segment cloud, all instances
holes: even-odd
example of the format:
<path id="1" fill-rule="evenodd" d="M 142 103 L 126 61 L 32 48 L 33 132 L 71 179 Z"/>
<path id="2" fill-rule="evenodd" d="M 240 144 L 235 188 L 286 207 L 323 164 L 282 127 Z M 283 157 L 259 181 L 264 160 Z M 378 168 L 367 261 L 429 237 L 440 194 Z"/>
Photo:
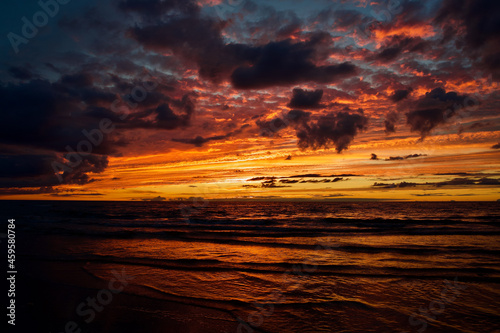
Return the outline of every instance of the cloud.
<path id="1" fill-rule="evenodd" d="M 348 62 L 334 65 L 318 66 L 313 62 L 315 55 L 316 49 L 328 42 L 328 38 L 323 34 L 316 34 L 307 41 L 301 42 L 294 42 L 287 40 L 276 42 L 272 42 L 259 48 L 255 58 L 249 66 L 241 66 L 235 69 L 231 76 L 231 81 L 234 87 L 240 89 L 260 89 L 275 86 L 289 86 L 305 82 L 328 83 L 347 77 L 354 75 L 356 71 L 356 67 L 352 64 Z"/>
<path id="2" fill-rule="evenodd" d="M 195 137 L 197 138 L 190 139 L 176 138 L 172 139 L 172 141 L 177 142 L 185 143 L 187 144 L 191 144 L 197 147 L 201 147 L 206 143 L 212 141 L 224 140 L 230 137 L 231 137 L 232 133 L 228 133 L 230 134 L 215 136 L 204 138 L 200 136 Z"/>
<path id="3" fill-rule="evenodd" d="M 103 196 L 104 194 L 96 192 L 86 193 L 82 192 L 78 193 L 63 193 L 57 192 L 55 193 L 51 193 L 50 196 L 59 197 L 65 197 L 84 196 Z"/>
<path id="4" fill-rule="evenodd" d="M 427 156 L 427 154 L 411 154 L 403 157 L 399 156 L 392 157 L 394 156 L 392 156 L 388 158 L 384 160 L 388 161 L 393 161 L 409 159 L 421 157 Z"/>
<path id="5" fill-rule="evenodd" d="M 349 180 L 342 177 L 336 177 L 332 179 L 319 179 L 305 180 L 301 180 L 300 183 L 334 183 L 340 181 L 347 180 Z"/>
<path id="6" fill-rule="evenodd" d="M 412 88 L 410 88 L 406 89 L 396 90 L 390 97 L 390 99 L 394 102 L 398 102 L 404 99 L 406 99 L 413 90 Z"/>
<path id="7" fill-rule="evenodd" d="M 287 179 L 282 179 L 278 182 L 283 183 L 290 184 L 299 183 L 299 180 Z"/>
<path id="8" fill-rule="evenodd" d="M 0 145 L 17 148 L 10 152 L 5 151 L 1 161 L 8 161 L 18 167 L 12 168 L 2 164 L 1 168 L 10 181 L 8 185 L 5 179 L 0 186 L 24 187 L 54 186 L 62 184 L 83 184 L 93 181 L 90 174 L 103 172 L 108 163 L 108 155 L 116 155 L 120 149 L 128 143 L 121 130 L 143 128 L 148 129 L 167 130 L 188 127 L 195 108 L 194 103 L 188 94 L 179 99 L 169 97 L 161 92 L 164 86 L 159 86 L 157 91 L 152 91 L 137 108 L 129 107 L 129 115 L 125 120 L 120 113 L 110 110 L 116 100 L 125 105 L 120 93 L 123 88 L 129 92 L 134 88 L 114 76 L 109 84 L 103 85 L 101 76 L 93 72 L 81 71 L 63 75 L 57 80 L 53 81 L 37 78 L 25 82 L 0 84 Z M 87 151 L 89 155 L 81 154 L 81 160 L 76 167 L 65 167 L 67 152 L 80 150 Z M 101 126 L 101 121 L 107 118 L 117 130 L 106 133 L 94 134 Z M 62 182 L 55 174 L 52 162 L 56 163 Z"/>
<path id="9" fill-rule="evenodd" d="M 41 187 L 37 189 L 25 188 L 0 188 L 0 195 L 21 195 L 40 194 L 44 194 L 53 193 L 57 190 L 51 187 Z"/>
<path id="10" fill-rule="evenodd" d="M 405 35 L 395 35 L 386 40 L 384 44 L 376 54 L 368 56 L 366 60 L 376 60 L 383 63 L 392 62 L 396 60 L 400 55 L 405 54 L 418 52 L 423 53 L 427 48 L 429 43 L 421 38 L 419 37 L 409 37 Z"/>
<path id="11" fill-rule="evenodd" d="M 199 75 L 203 78 L 215 82 L 219 82 L 228 77 L 235 68 L 248 61 L 253 61 L 260 49 L 241 44 L 226 44 L 221 33 L 226 23 L 201 15 L 199 6 L 191 1 L 172 1 L 168 5 L 156 4 L 160 1 L 151 0 L 151 9 L 140 6 L 132 8 L 128 6 L 128 10 L 132 10 L 141 14 L 145 23 L 141 25 L 136 25 L 128 31 L 129 36 L 148 49 L 160 52 L 171 51 L 186 62 L 197 65 Z M 155 6 L 165 7 L 163 12 L 156 12 Z"/>
<path id="12" fill-rule="evenodd" d="M 427 154 L 412 154 L 405 156 L 405 159 L 413 158 L 424 157 L 422 156 L 427 156 Z"/>
<path id="13" fill-rule="evenodd" d="M 97 119 L 86 113 L 88 107 L 95 104 L 111 102 L 115 95 L 89 86 L 81 80 L 67 80 L 68 76 L 63 76 L 60 81 L 53 83 L 39 79 L 15 85 L 11 84 L 0 86 L 0 137 L 0 143 L 22 145 L 61 152 L 65 151 L 68 145 L 75 149 L 80 141 L 86 138 L 82 132 L 84 130 L 90 131 L 98 127 L 101 119 Z M 115 152 L 113 138 L 106 136 L 100 145 L 94 147 L 93 153 L 102 154 L 107 154 Z"/>
<path id="14" fill-rule="evenodd" d="M 302 149 L 311 149 L 315 150 L 321 148 L 327 148 L 332 144 L 339 153 L 348 148 L 356 135 L 367 128 L 368 121 L 368 117 L 364 115 L 362 111 L 351 113 L 344 111 L 334 113 L 321 116 L 316 122 L 312 122 L 298 128 L 296 133 L 298 140 L 298 146 Z"/>
<path id="15" fill-rule="evenodd" d="M 475 184 L 480 185 L 500 185 L 500 179 L 495 179 L 484 177 L 486 178 L 482 178 Z"/>
<path id="16" fill-rule="evenodd" d="M 143 18 L 158 18 L 166 14 L 170 11 L 175 9 L 180 11 L 184 13 L 194 12 L 198 12 L 199 8 L 193 1 L 189 0 L 170 0 L 166 1 L 152 0 L 123 0 L 118 3 L 118 8 L 125 12 L 133 12 L 141 14 Z"/>
<path id="17" fill-rule="evenodd" d="M 386 184 L 388 183 L 379 183 L 375 182 L 372 186 L 374 187 L 381 188 L 403 188 L 414 187 L 418 185 L 423 185 L 421 184 L 414 183 L 408 182 L 403 182 L 405 181 L 398 183 Z"/>
<path id="18" fill-rule="evenodd" d="M 412 132 L 419 132 L 422 140 L 436 127 L 447 123 L 448 119 L 456 115 L 457 111 L 464 108 L 476 104 L 465 95 L 460 95 L 455 92 L 447 92 L 442 88 L 436 88 L 431 91 L 426 93 L 425 96 L 416 102 L 416 109 L 407 113 L 407 124 L 409 125 Z"/>
<path id="19" fill-rule="evenodd" d="M 146 198 L 141 200 L 146 201 L 159 202 L 167 200 L 165 199 L 167 198 L 160 196 L 159 196 L 152 198 Z"/>
<path id="20" fill-rule="evenodd" d="M 446 186 L 466 185 L 474 185 L 476 184 L 476 180 L 475 179 L 465 178 L 454 178 L 454 179 L 447 181 L 446 181 L 435 183 L 435 186 L 439 187 Z"/>
<path id="21" fill-rule="evenodd" d="M 354 25 L 359 25 L 362 21 L 363 17 L 360 12 L 359 12 L 355 10 L 344 10 L 340 9 L 342 10 L 337 10 L 333 12 L 334 22 L 335 26 L 338 27 L 342 28 L 356 26 Z M 320 17 L 321 15 L 322 14 L 327 14 L 327 12 L 323 12 L 325 13 L 320 13 Z"/>
<path id="22" fill-rule="evenodd" d="M 91 178 L 90 174 L 102 173 L 108 165 L 108 156 L 90 154 L 85 156 L 80 156 L 80 163 L 73 167 L 67 166 L 75 164 L 69 164 L 67 160 L 55 154 L 23 154 L 17 153 L 0 155 L 0 187 L 20 188 L 31 187 L 50 187 L 65 184 L 73 184 L 82 185 L 95 181 Z M 57 170 L 60 170 L 60 180 L 56 175 L 53 163 L 57 163 Z M 71 162 L 75 163 L 74 157 L 69 157 Z"/>
<path id="23" fill-rule="evenodd" d="M 302 33 L 302 27 L 303 23 L 294 11 L 288 10 L 277 10 L 272 5 L 262 4 L 259 6 L 251 1 L 247 1 L 243 3 L 243 15 L 254 16 L 259 19 L 255 20 L 243 21 L 241 25 L 230 25 L 227 30 L 235 34 L 241 35 L 250 34 L 252 41 L 261 45 L 273 40 L 281 40 L 293 37 L 296 37 Z"/>
<path id="24" fill-rule="evenodd" d="M 500 185 L 500 179 L 483 177 L 484 178 L 475 178 L 461 177 L 459 178 L 454 178 L 450 180 L 439 182 L 414 183 L 410 182 L 392 183 L 393 184 L 375 182 L 371 187 L 380 188 L 403 188 L 421 186 L 434 187 L 441 188 L 439 187 L 450 186 L 466 187 L 469 186 L 496 186 Z"/>
<path id="25" fill-rule="evenodd" d="M 261 183 L 261 187 L 264 188 L 279 188 L 288 187 L 290 186 L 278 185 L 275 178 L 271 178 L 273 179 L 265 180 Z"/>
<path id="26" fill-rule="evenodd" d="M 293 89 L 293 94 L 288 106 L 292 108 L 317 108 L 322 106 L 320 102 L 323 95 L 323 90 L 319 89 L 312 91 L 302 89 L 298 88 Z"/>
<path id="27" fill-rule="evenodd" d="M 267 121 L 263 121 L 259 119 L 256 121 L 256 125 L 260 128 L 262 136 L 272 137 L 278 132 L 290 126 L 295 127 L 300 125 L 305 126 L 310 119 L 311 113 L 301 110 L 291 110 L 283 117 L 277 117 Z"/>
<path id="28" fill-rule="evenodd" d="M 228 139 L 234 136 L 238 135 L 243 132 L 244 129 L 250 126 L 251 125 L 245 124 L 239 128 L 235 130 L 228 133 L 222 135 L 218 135 L 207 137 L 198 136 L 194 138 L 173 138 L 172 141 L 177 142 L 185 143 L 187 144 L 191 144 L 197 147 L 201 147 L 206 143 L 210 142 L 211 141 L 219 141 Z"/>
<path id="29" fill-rule="evenodd" d="M 490 148 L 493 149 L 500 149 L 500 143 L 498 143 L 494 145 Z"/>
<path id="30" fill-rule="evenodd" d="M 132 113 L 123 124 L 119 125 L 120 127 L 129 128 L 154 128 L 167 130 L 171 130 L 189 126 L 193 114 L 195 109 L 194 104 L 188 95 L 184 95 L 181 100 L 170 99 L 170 103 L 163 103 L 154 108 L 144 110 Z M 172 110 L 171 105 L 176 107 L 179 112 L 177 113 Z"/>
<path id="31" fill-rule="evenodd" d="M 386 134 L 395 133 L 396 130 L 395 127 L 396 122 L 399 120 L 399 116 L 397 112 L 391 111 L 386 115 L 386 119 L 384 120 L 385 132 Z"/>
<path id="32" fill-rule="evenodd" d="M 269 180 L 276 178 L 274 177 L 270 177 L 260 176 L 258 177 L 254 177 L 246 180 L 249 181 L 254 181 Z"/>
<path id="33" fill-rule="evenodd" d="M 377 154 L 372 153 L 371 156 L 370 160 L 378 160 L 379 159 L 377 155 Z"/>
<path id="34" fill-rule="evenodd" d="M 500 75 L 500 51 L 498 47 L 500 43 L 500 2 L 493 0 L 462 0 L 458 2 L 451 0 L 444 0 L 433 22 L 437 25 L 441 25 L 445 33 L 443 43 L 454 37 L 458 41 L 454 44 L 460 49 L 464 49 L 469 57 L 477 67 L 485 71 L 486 74 L 494 73 L 496 75 Z"/>
<path id="35" fill-rule="evenodd" d="M 8 70 L 9 74 L 14 78 L 21 80 L 29 80 L 35 77 L 35 73 L 34 75 L 29 69 L 25 67 L 11 66 Z"/>
<path id="36" fill-rule="evenodd" d="M 299 177 L 280 177 L 279 182 L 277 177 L 255 177 L 246 181 L 261 181 L 261 187 L 291 187 L 287 186 L 280 185 L 277 183 L 284 184 L 311 183 L 333 183 L 348 180 L 348 179 L 341 177 L 336 177 L 332 179 L 325 178 L 315 179 L 306 179 L 309 178 L 313 178 L 307 175 L 303 178 L 297 179 Z M 246 185 L 243 187 L 257 187 L 252 185 Z M 322 176 L 316 175 L 320 178 Z"/>
<path id="37" fill-rule="evenodd" d="M 358 109 L 356 113 L 349 113 L 347 108 L 341 111 L 320 116 L 315 122 L 310 119 L 310 113 L 300 110 L 292 110 L 283 118 L 278 117 L 268 121 L 257 120 L 256 124 L 261 130 L 261 135 L 271 137 L 276 133 L 290 126 L 295 128 L 299 148 L 304 150 L 326 148 L 333 145 L 339 153 L 343 150 L 347 149 L 350 144 L 356 135 L 367 128 L 368 121 L 368 117 L 364 115 L 362 109 Z"/>
<path id="38" fill-rule="evenodd" d="M 129 36 L 147 48 L 159 52 L 169 50 L 189 63 L 196 64 L 201 77 L 216 83 L 229 77 L 234 87 L 238 89 L 256 89 L 274 86 L 287 86 L 304 82 L 329 83 L 355 73 L 355 66 L 348 62 L 332 65 L 315 65 L 319 50 L 327 48 L 332 39 L 328 33 L 315 33 L 306 41 L 294 42 L 290 39 L 279 41 L 273 41 L 261 46 L 233 43 L 227 43 L 222 36 L 222 30 L 228 24 L 202 15 L 197 5 L 188 1 L 189 6 L 180 5 L 180 1 L 175 1 L 167 5 L 150 0 L 144 8 L 137 6 L 137 1 L 126 1 L 119 4 L 123 10 L 136 12 L 142 15 L 144 20 L 142 24 L 129 29 Z M 174 11 L 177 15 L 165 15 Z M 182 6 L 180 13 L 175 12 Z M 166 14 L 159 15 L 160 10 Z"/>

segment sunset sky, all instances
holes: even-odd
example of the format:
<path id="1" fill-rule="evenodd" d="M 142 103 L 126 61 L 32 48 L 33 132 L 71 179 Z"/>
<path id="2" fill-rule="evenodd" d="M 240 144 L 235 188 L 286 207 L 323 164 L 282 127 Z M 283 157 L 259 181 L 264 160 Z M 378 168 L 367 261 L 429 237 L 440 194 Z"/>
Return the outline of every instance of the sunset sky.
<path id="1" fill-rule="evenodd" d="M 48 0 L 23 2 L 7 0 L 1 13 L 0 110 L 0 199 L 97 200 L 172 200 L 192 198 L 228 199 L 387 200 L 500 200 L 500 1 L 487 0 L 371 1 L 272 0 L 128 0 L 90 1 Z"/>

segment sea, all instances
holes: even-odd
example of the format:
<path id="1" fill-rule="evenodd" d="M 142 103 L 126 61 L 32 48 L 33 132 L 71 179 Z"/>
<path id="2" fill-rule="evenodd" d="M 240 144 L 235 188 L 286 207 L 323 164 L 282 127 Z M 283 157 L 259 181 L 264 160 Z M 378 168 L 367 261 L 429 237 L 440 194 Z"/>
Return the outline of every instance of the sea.
<path id="1" fill-rule="evenodd" d="M 2 219 L 15 218 L 17 240 L 29 236 L 34 242 L 17 250 L 18 262 L 26 259 L 42 262 L 77 263 L 85 272 L 102 281 L 108 280 L 112 270 L 123 271 L 133 278 L 129 292 L 217 309 L 230 314 L 238 323 L 237 332 L 500 332 L 500 202 L 407 202 L 215 201 L 193 199 L 192 201 L 134 202 L 88 201 L 0 201 Z"/>

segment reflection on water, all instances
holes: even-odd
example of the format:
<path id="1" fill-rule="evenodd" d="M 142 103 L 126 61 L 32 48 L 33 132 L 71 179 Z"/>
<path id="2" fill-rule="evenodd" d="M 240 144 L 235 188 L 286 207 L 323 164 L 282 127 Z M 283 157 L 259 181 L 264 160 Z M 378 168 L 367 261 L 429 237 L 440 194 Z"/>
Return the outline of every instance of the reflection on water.
<path id="1" fill-rule="evenodd" d="M 270 332 L 335 331 L 384 332 L 417 331 L 418 327 L 410 323 L 409 319 L 422 306 L 426 306 L 440 295 L 446 282 L 456 279 L 468 288 L 454 301 L 446 305 L 446 311 L 428 322 L 427 332 L 479 331 L 490 331 L 497 326 L 500 305 L 499 270 L 500 241 L 499 206 L 495 203 L 280 203 L 273 202 L 245 203 L 212 202 L 205 207 L 193 209 L 188 219 L 180 210 L 178 203 L 69 203 L 52 202 L 48 203 L 17 203 L 8 205 L 11 211 L 26 212 L 25 205 L 31 205 L 29 218 L 19 222 L 19 232 L 39 234 L 53 245 L 43 250 L 26 254 L 63 261 L 79 261 L 88 272 L 104 280 L 114 267 L 126 265 L 128 272 L 136 277 L 131 284 L 155 297 L 180 298 L 199 304 L 228 310 L 244 320 L 256 309 L 256 303 L 272 304 L 272 315 L 266 316 L 259 327 Z"/>

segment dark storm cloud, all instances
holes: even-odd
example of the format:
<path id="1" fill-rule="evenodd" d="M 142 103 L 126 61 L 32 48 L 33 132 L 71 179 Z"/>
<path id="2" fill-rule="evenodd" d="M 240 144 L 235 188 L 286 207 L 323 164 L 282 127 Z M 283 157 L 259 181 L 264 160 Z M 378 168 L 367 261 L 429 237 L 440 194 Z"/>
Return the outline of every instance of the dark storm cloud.
<path id="1" fill-rule="evenodd" d="M 103 172 L 108 164 L 107 156 L 90 154 L 85 156 L 81 156 L 81 161 L 75 168 L 66 167 L 61 169 L 60 179 L 56 176 L 53 164 L 55 162 L 61 166 L 66 165 L 66 161 L 55 154 L 8 154 L 0 155 L 0 187 L 10 187 L 14 188 L 31 187 L 50 187 L 65 184 L 75 184 L 82 185 L 93 181 L 89 174 Z"/>
<path id="2" fill-rule="evenodd" d="M 391 111 L 386 115 L 386 119 L 384 120 L 385 132 L 386 134 L 395 133 L 396 129 L 395 130 L 395 125 L 399 118 L 399 116 L 397 112 Z"/>
<path id="3" fill-rule="evenodd" d="M 363 19 L 363 15 L 359 12 L 355 10 L 335 10 L 333 14 L 334 20 L 334 25 L 337 27 L 351 27 L 357 25 L 361 23 Z M 327 13 L 320 13 L 320 16 L 325 14 Z"/>
<path id="4" fill-rule="evenodd" d="M 0 143 L 24 145 L 57 151 L 65 151 L 66 145 L 76 146 L 80 140 L 85 138 L 81 131 L 85 129 L 90 130 L 99 126 L 97 120 L 85 116 L 82 102 L 108 102 L 112 94 L 105 93 L 93 88 L 87 87 L 81 79 L 75 79 L 74 86 L 68 81 L 64 85 L 60 82 L 52 83 L 42 80 L 35 80 L 17 85 L 11 84 L 0 86 L 0 137 Z M 110 153 L 114 151 L 109 140 L 105 141 L 95 149 L 94 153 Z"/>
<path id="5" fill-rule="evenodd" d="M 298 88 L 294 88 L 292 94 L 293 94 L 288 106 L 292 108 L 316 108 L 321 107 L 320 101 L 323 95 L 323 90 L 319 89 L 312 91 L 307 90 Z"/>
<path id="6" fill-rule="evenodd" d="M 58 81 L 52 83 L 41 79 L 35 79 L 25 83 L 0 85 L 0 144 L 17 148 L 4 151 L 0 159 L 0 172 L 3 176 L 0 182 L 0 187 L 32 187 L 55 186 L 62 184 L 84 184 L 92 181 L 90 174 L 103 172 L 108 163 L 107 154 L 116 153 L 116 146 L 122 146 L 124 141 L 118 142 L 113 137 L 104 135 L 100 138 L 93 137 L 97 144 L 92 145 L 85 133 L 92 133 L 99 125 L 102 118 L 96 115 L 106 110 L 109 114 L 113 112 L 94 104 L 111 103 L 117 96 L 109 91 L 94 87 L 92 76 L 83 73 L 62 76 Z M 64 157 L 70 152 L 78 150 L 83 141 L 89 143 L 83 149 L 84 153 L 69 167 Z"/>
<path id="7" fill-rule="evenodd" d="M 376 55 L 376 59 L 383 60 L 381 61 L 388 62 L 394 60 L 402 51 L 402 49 L 398 47 L 389 47 L 384 49 Z"/>
<path id="8" fill-rule="evenodd" d="M 150 18 L 156 18 L 166 14 L 171 10 L 175 9 L 184 12 L 198 12 L 199 8 L 193 1 L 187 0 L 170 0 L 166 1 L 150 0 L 123 0 L 118 3 L 118 8 L 126 12 L 135 12 L 143 15 L 143 17 Z"/>
<path id="9" fill-rule="evenodd" d="M 271 137 L 281 130 L 290 126 L 295 129 L 299 148 L 304 150 L 326 148 L 333 145 L 339 153 L 343 150 L 347 149 L 350 144 L 356 135 L 367 128 L 368 118 L 363 113 L 362 109 L 358 109 L 357 113 L 349 113 L 347 108 L 342 111 L 320 116 L 316 122 L 312 121 L 310 117 L 312 113 L 299 110 L 292 110 L 283 118 L 278 117 L 268 121 L 257 120 L 256 124 L 261 130 L 261 135 Z"/>
<path id="10" fill-rule="evenodd" d="M 78 74 L 66 75 L 62 76 L 60 80 L 60 83 L 62 87 L 70 87 L 74 89 L 83 88 L 91 86 L 93 80 L 90 74 L 84 73 L 76 73 Z"/>
<path id="11" fill-rule="evenodd" d="M 42 154 L 36 155 L 19 154 L 15 155 L 0 155 L 0 178 L 5 180 L 5 178 L 13 178 L 36 177 L 41 175 L 52 176 L 54 172 L 51 164 L 56 158 L 56 154 Z"/>
<path id="12" fill-rule="evenodd" d="M 150 12 L 156 11 L 155 6 L 164 6 L 151 4 L 152 10 L 144 10 L 128 9 L 138 12 L 148 19 L 144 25 L 132 27 L 129 31 L 129 35 L 145 47 L 157 51 L 164 51 L 169 50 L 186 61 L 197 65 L 199 74 L 202 78 L 215 82 L 219 82 L 229 77 L 234 87 L 240 89 L 251 89 L 275 86 L 287 86 L 304 82 L 328 83 L 355 73 L 355 65 L 346 62 L 334 65 L 317 66 L 315 62 L 319 49 L 327 48 L 331 43 L 331 36 L 326 33 L 315 33 L 306 41 L 294 42 L 289 39 L 278 41 L 273 41 L 261 46 L 246 45 L 226 42 L 221 33 L 227 23 L 202 15 L 194 3 L 189 9 L 178 12 L 180 3 L 176 2 L 163 10 L 167 12 L 172 11 L 176 15 L 164 15 L 163 18 L 151 21 L 151 17 L 158 17 Z M 292 22 L 285 32 L 297 28 L 298 22 Z"/>
<path id="13" fill-rule="evenodd" d="M 408 97 L 409 95 L 413 90 L 412 88 L 410 88 L 406 89 L 396 90 L 390 97 L 390 99 L 394 102 L 398 102 Z"/>
<path id="14" fill-rule="evenodd" d="M 167 5 L 158 3 L 159 1 L 150 0 L 145 8 L 127 5 L 127 10 L 135 11 L 141 14 L 148 23 L 142 26 L 136 26 L 128 30 L 130 36 L 145 47 L 157 51 L 171 50 L 175 55 L 198 66 L 199 75 L 203 78 L 215 82 L 219 82 L 230 75 L 233 69 L 245 62 L 253 60 L 259 51 L 259 49 L 241 44 L 226 44 L 221 33 L 226 23 L 209 17 L 202 16 L 198 7 L 193 1 L 175 1 Z M 156 11 L 156 6 L 163 7 L 164 18 L 150 23 L 151 19 L 160 16 Z M 167 15 L 172 11 L 176 15 Z"/>
<path id="15" fill-rule="evenodd" d="M 366 33 L 369 33 L 369 27 L 375 20 L 366 13 L 351 9 L 339 9 L 334 6 L 328 6 L 330 7 L 320 11 L 319 14 L 311 19 L 311 23 L 316 24 L 325 29 L 330 29 L 332 27 L 340 31 L 354 31 L 359 32 L 360 30 Z"/>
<path id="16" fill-rule="evenodd" d="M 81 156 L 82 160 L 77 166 L 68 170 L 63 172 L 61 176 L 63 181 L 61 183 L 70 184 L 76 184 L 81 185 L 95 181 L 89 177 L 89 173 L 101 173 L 105 170 L 108 165 L 108 157 L 103 155 L 98 155 L 92 154 L 85 156 Z"/>
<path id="17" fill-rule="evenodd" d="M 102 84 L 102 75 L 93 75 L 88 72 L 79 72 L 64 75 L 54 82 L 38 79 L 16 84 L 11 83 L 0 85 L 0 145 L 16 147 L 17 151 L 5 152 L 1 159 L 0 171 L 5 177 L 0 184 L 3 187 L 29 187 L 56 186 L 62 184 L 84 184 L 92 181 L 90 174 L 103 172 L 108 164 L 108 155 L 117 153 L 119 148 L 125 146 L 127 142 L 119 131 L 96 134 L 97 129 L 101 128 L 101 121 L 108 118 L 113 128 L 126 129 L 143 128 L 161 130 L 171 130 L 189 126 L 194 109 L 194 103 L 187 94 L 179 100 L 162 94 L 163 86 L 158 86 L 158 91 L 151 92 L 139 107 L 135 108 L 129 103 L 129 113 L 126 117 L 111 110 L 114 102 L 119 101 L 121 88 L 129 92 L 134 88 L 120 80 L 108 81 L 116 85 Z M 82 153 L 76 162 L 75 156 L 67 153 L 81 149 Z"/>
<path id="18" fill-rule="evenodd" d="M 456 115 L 458 110 L 475 105 L 476 103 L 465 95 L 460 95 L 455 92 L 447 92 L 441 88 L 437 88 L 425 94 L 426 95 L 417 101 L 416 110 L 407 113 L 407 124 L 409 125 L 412 132 L 419 132 L 422 140 L 437 126 L 447 123 L 448 119 Z"/>
<path id="19" fill-rule="evenodd" d="M 8 70 L 9 74 L 14 78 L 21 80 L 28 80 L 33 79 L 35 75 L 28 69 L 25 67 L 11 66 Z"/>
<path id="20" fill-rule="evenodd" d="M 246 1 L 243 5 L 243 10 L 240 15 L 245 15 L 253 12 L 255 16 L 259 18 L 258 20 L 252 20 L 248 22 L 243 21 L 241 25 L 230 25 L 227 32 L 239 35 L 251 35 L 252 40 L 255 40 L 257 44 L 264 44 L 274 40 L 280 40 L 288 38 L 296 34 L 301 33 L 303 22 L 298 17 L 296 12 L 291 10 L 277 10 L 271 5 L 263 4 L 254 8 L 249 8 L 250 1 Z"/>
<path id="21" fill-rule="evenodd" d="M 81 101 L 90 105 L 102 103 L 110 104 L 117 98 L 116 94 L 101 90 L 94 86 L 93 77 L 88 73 L 75 73 L 77 74 L 63 75 L 60 80 L 52 85 L 54 89 L 72 99 L 76 102 Z"/>
<path id="22" fill-rule="evenodd" d="M 176 16 L 167 21 L 142 27 L 137 26 L 129 30 L 131 37 L 146 47 L 158 51 L 163 51 L 170 50 L 185 60 L 194 63 L 198 66 L 199 73 L 201 77 L 215 82 L 219 82 L 225 77 L 229 75 L 232 70 L 244 60 L 239 60 L 237 56 L 251 56 L 251 54 L 241 50 L 243 46 L 234 45 L 230 47 L 225 45 L 220 33 L 222 26 L 220 22 L 206 18 L 199 17 L 198 13 L 187 16 Z"/>
<path id="23" fill-rule="evenodd" d="M 290 126 L 295 127 L 299 125 L 305 125 L 309 121 L 311 113 L 301 110 L 292 110 L 282 117 L 277 117 L 273 119 L 266 121 L 257 120 L 256 125 L 260 128 L 262 136 L 272 137 L 278 132 Z"/>
<path id="24" fill-rule="evenodd" d="M 380 49 L 380 51 L 373 56 L 369 56 L 366 60 L 371 60 L 375 59 L 383 62 L 387 62 L 395 60 L 399 56 L 404 52 L 412 53 L 417 52 L 421 53 L 425 51 L 428 45 L 428 42 L 419 37 L 407 37 L 403 35 L 398 35 L 392 37 L 384 43 L 384 44 Z"/>
<path id="25" fill-rule="evenodd" d="M 260 48 L 256 60 L 252 62 L 252 66 L 245 66 L 236 68 L 231 76 L 231 80 L 234 87 L 240 89 L 257 89 L 275 86 L 287 86 L 304 82 L 330 83 L 341 78 L 351 76 L 355 74 L 356 68 L 353 64 L 346 62 L 337 65 L 319 66 L 315 65 L 313 61 L 316 49 L 321 44 L 326 42 L 324 33 L 315 36 L 308 41 L 302 42 L 293 42 L 290 40 L 276 42 L 272 42 Z"/>
<path id="26" fill-rule="evenodd" d="M 444 42 L 446 42 L 451 38 L 457 39 L 456 47 L 464 48 L 471 59 L 482 69 L 491 73 L 493 71 L 495 75 L 500 74 L 500 34 L 500 2 L 495 0 L 444 0 L 442 5 L 435 18 L 435 23 L 443 26 L 445 33 Z"/>
<path id="27" fill-rule="evenodd" d="M 466 29 L 465 40 L 468 46 L 473 47 L 479 47 L 484 45 L 489 41 L 498 39 L 500 35 L 500 3 L 495 0 L 444 0 L 435 20 L 438 23 L 454 24 L 449 19 L 457 19 L 462 20 L 465 24 Z M 459 26 L 455 26 L 457 29 Z"/>
<path id="28" fill-rule="evenodd" d="M 494 145 L 490 148 L 495 149 L 500 149 L 500 143 L 498 143 Z"/>
<path id="29" fill-rule="evenodd" d="M 328 148 L 332 143 L 339 154 L 342 150 L 346 150 L 356 135 L 367 128 L 368 118 L 362 112 L 352 113 L 341 111 L 342 112 L 332 113 L 322 116 L 314 123 L 308 124 L 297 130 L 298 146 L 302 149 L 310 149 Z"/>
<path id="30" fill-rule="evenodd" d="M 9 188 L 0 188 L 0 195 L 13 195 L 34 194 L 42 194 L 53 193 L 57 191 L 57 190 L 49 186 L 47 187 L 41 187 L 37 189 L 29 189 Z"/>
<path id="31" fill-rule="evenodd" d="M 308 121 L 310 117 L 311 114 L 312 113 L 301 110 L 292 110 L 288 112 L 287 117 L 290 121 L 291 122 L 295 124 L 302 124 Z"/>
<path id="32" fill-rule="evenodd" d="M 184 95 L 181 100 L 169 99 L 170 103 L 162 103 L 156 107 L 138 111 L 131 114 L 124 123 L 118 125 L 119 127 L 128 128 L 162 129 L 169 130 L 190 126 L 191 118 L 195 110 L 194 103 L 188 95 Z M 179 111 L 175 113 L 171 106 L 175 107 Z"/>

